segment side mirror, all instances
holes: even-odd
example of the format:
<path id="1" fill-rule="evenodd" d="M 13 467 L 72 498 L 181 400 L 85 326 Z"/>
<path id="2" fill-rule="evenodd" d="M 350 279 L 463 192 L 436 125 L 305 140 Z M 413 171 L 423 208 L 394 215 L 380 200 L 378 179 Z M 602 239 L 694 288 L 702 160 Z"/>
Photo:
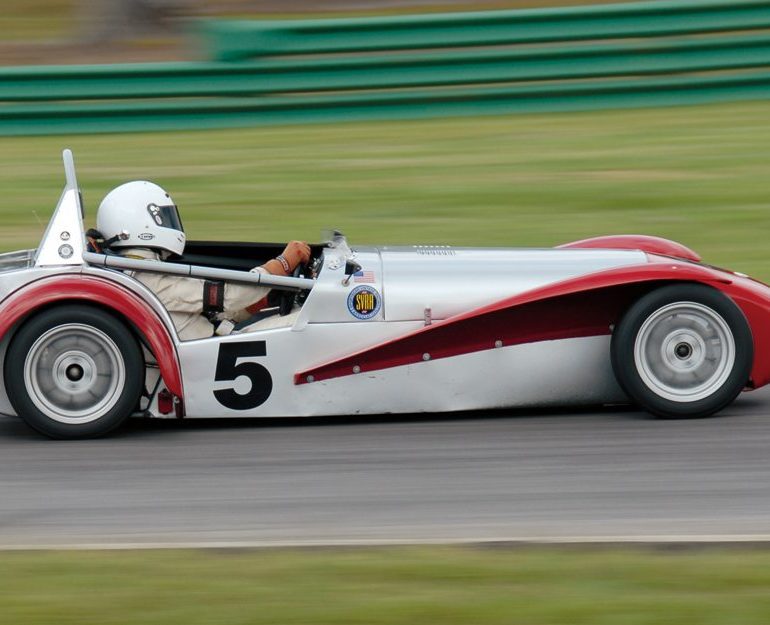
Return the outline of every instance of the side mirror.
<path id="1" fill-rule="evenodd" d="M 353 260 L 347 260 L 345 266 L 345 277 L 342 283 L 346 287 L 349 283 L 351 276 L 361 270 L 362 266 L 358 263 Z"/>

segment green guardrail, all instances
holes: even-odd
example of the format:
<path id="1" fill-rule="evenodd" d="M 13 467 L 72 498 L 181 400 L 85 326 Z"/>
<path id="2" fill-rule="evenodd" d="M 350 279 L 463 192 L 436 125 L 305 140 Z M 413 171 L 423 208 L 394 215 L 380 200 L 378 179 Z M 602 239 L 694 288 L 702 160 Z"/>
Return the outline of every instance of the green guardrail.
<path id="1" fill-rule="evenodd" d="M 487 114 L 523 111 L 558 111 L 637 106 L 659 106 L 770 97 L 770 0 L 684 0 L 552 9 L 333 20 L 203 23 L 212 62 L 0 68 L 0 135 L 159 130 L 334 120 Z"/>
<path id="2" fill-rule="evenodd" d="M 210 22 L 201 29 L 209 43 L 211 54 L 216 60 L 229 61 L 280 54 L 306 54 L 462 47 L 654 37 L 751 30 L 770 27 L 770 6 L 766 0 L 671 0 L 665 1 L 583 6 L 563 8 L 476 12 L 353 19 L 270 21 L 259 22 L 237 21 Z"/>

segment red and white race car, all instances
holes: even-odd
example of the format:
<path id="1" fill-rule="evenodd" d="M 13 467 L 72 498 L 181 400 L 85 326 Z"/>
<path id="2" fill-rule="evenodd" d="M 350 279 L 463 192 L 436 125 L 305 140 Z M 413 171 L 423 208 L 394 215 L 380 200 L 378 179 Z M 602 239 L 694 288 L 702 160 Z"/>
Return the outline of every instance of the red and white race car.
<path id="1" fill-rule="evenodd" d="M 166 418 L 293 416 L 436 412 L 515 407 L 633 402 L 663 417 L 702 417 L 724 408 L 744 389 L 759 388 L 770 380 L 770 288 L 743 275 L 702 264 L 698 255 L 680 244 L 650 236 L 612 236 L 580 241 L 552 249 L 471 249 L 440 246 L 350 248 L 342 235 L 313 248 L 313 261 L 299 276 L 279 277 L 247 271 L 279 253 L 283 245 L 190 241 L 180 262 L 154 262 L 88 252 L 85 241 L 82 204 L 70 151 L 64 151 L 66 186 L 38 249 L 0 254 L 0 347 L 4 383 L 0 391 L 0 413 L 19 416 L 41 433 L 60 438 L 97 436 L 106 433 L 132 415 Z M 302 305 L 290 325 L 181 342 L 170 317 L 154 293 L 126 272 L 140 270 L 271 286 L 286 308 Z"/>

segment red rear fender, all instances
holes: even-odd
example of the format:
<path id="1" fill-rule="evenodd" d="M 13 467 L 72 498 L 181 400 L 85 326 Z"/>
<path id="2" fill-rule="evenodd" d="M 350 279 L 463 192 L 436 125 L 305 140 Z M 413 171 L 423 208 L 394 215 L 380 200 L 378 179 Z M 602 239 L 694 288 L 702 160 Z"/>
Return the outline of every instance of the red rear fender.
<path id="1" fill-rule="evenodd" d="M 130 323 L 144 339 L 157 360 L 161 375 L 167 388 L 179 398 L 183 398 L 183 387 L 180 367 L 174 341 L 169 330 L 154 309 L 137 294 L 114 282 L 98 277 L 75 274 L 45 278 L 31 283 L 14 292 L 0 304 L 0 338 L 4 337 L 17 324 L 40 308 L 66 302 L 85 302 L 95 304 L 110 310 Z"/>

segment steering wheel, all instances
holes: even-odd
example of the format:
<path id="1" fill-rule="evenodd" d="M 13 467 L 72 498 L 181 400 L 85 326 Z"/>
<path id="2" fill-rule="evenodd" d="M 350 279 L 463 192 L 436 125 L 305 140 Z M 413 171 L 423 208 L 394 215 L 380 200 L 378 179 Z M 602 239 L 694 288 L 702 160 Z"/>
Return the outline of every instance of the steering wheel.
<path id="1" fill-rule="evenodd" d="M 298 290 L 285 290 L 281 292 L 279 303 L 279 316 L 285 316 L 291 313 L 298 295 Z M 297 265 L 292 273 L 292 277 L 297 278 L 305 274 L 306 264 L 301 263 Z"/>

